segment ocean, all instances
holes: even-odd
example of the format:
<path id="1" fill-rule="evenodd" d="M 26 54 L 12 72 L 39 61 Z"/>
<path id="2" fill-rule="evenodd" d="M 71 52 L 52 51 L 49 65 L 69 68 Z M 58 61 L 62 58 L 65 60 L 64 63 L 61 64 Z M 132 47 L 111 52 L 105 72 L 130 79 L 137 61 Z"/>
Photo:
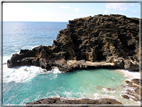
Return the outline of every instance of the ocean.
<path id="1" fill-rule="evenodd" d="M 125 99 L 120 96 L 121 91 L 124 91 L 122 87 L 125 83 L 125 79 L 124 74 L 115 70 L 107 69 L 85 70 L 77 70 L 73 72 L 67 73 L 62 73 L 56 68 L 53 69 L 44 73 L 42 68 L 34 66 L 26 66 L 11 68 L 7 68 L 7 60 L 15 53 L 19 53 L 21 49 L 31 49 L 37 46 L 44 45 L 51 45 L 56 38 L 60 30 L 65 29 L 68 23 L 69 22 L 3 22 L 3 104 L 6 105 L 14 104 L 15 105 L 24 105 L 28 102 L 30 102 L 44 98 L 54 97 L 58 97 L 79 98 L 91 98 L 93 99 L 106 97 L 110 98 L 114 98 L 126 104 L 135 104 L 135 102 Z M 108 90 L 108 88 L 111 89 L 112 90 Z"/>

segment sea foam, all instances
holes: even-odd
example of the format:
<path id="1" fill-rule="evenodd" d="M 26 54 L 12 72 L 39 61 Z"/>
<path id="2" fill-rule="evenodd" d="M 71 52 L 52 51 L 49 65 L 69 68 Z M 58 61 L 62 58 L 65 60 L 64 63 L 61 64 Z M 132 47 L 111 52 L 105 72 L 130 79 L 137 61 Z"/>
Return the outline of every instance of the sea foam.
<path id="1" fill-rule="evenodd" d="M 35 77 L 35 76 L 39 75 L 41 71 L 39 67 L 31 66 L 25 66 L 12 68 L 8 68 L 7 65 L 3 65 L 3 82 L 5 83 L 14 82 L 18 83 L 19 82 L 24 82 L 30 79 Z"/>
<path id="2" fill-rule="evenodd" d="M 18 83 L 19 82 L 24 82 L 33 78 L 40 74 L 47 74 L 51 73 L 56 74 L 61 73 L 57 67 L 54 67 L 52 70 L 48 71 L 45 69 L 39 68 L 41 67 L 33 66 L 25 66 L 10 68 L 7 67 L 7 62 L 6 64 L 7 60 L 11 57 L 6 56 L 8 57 L 4 57 L 3 60 L 3 82 L 5 83 L 14 82 Z M 54 76 L 55 78 L 58 76 Z"/>

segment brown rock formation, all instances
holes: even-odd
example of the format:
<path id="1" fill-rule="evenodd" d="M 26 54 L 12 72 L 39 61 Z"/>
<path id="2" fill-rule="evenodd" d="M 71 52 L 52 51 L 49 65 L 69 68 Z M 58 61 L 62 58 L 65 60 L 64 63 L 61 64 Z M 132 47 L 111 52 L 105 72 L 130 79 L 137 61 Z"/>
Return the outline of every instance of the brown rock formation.
<path id="1" fill-rule="evenodd" d="M 7 62 L 8 67 L 12 67 L 26 65 L 32 65 L 39 66 L 48 70 L 53 66 L 57 66 L 62 71 L 70 71 L 74 69 L 81 69 L 80 64 L 76 65 L 74 65 L 74 67 L 71 66 L 66 63 L 67 60 L 83 60 L 87 61 L 96 62 L 105 61 L 110 63 L 114 63 L 113 69 L 114 68 L 121 68 L 129 70 L 134 70 L 138 71 L 139 67 L 139 19 L 135 18 L 129 18 L 125 16 L 121 15 L 95 15 L 94 17 L 90 17 L 82 18 L 75 19 L 69 22 L 66 29 L 61 30 L 57 37 L 52 46 L 43 46 L 35 47 L 34 49 L 30 50 L 23 50 L 18 54 L 14 54 Z"/>
<path id="2" fill-rule="evenodd" d="M 44 99 L 41 99 L 33 102 L 27 103 L 26 104 L 27 106 L 31 106 L 37 104 L 121 104 L 122 106 L 122 103 L 114 99 L 108 98 L 103 98 L 94 100 L 90 99 L 69 99 L 55 98 L 48 98 Z"/>

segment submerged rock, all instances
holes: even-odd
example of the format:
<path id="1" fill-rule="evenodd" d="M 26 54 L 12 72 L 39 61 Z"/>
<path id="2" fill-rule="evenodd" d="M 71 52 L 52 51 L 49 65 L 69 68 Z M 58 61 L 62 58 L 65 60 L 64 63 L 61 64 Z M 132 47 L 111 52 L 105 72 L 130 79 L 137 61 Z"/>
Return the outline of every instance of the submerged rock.
<path id="1" fill-rule="evenodd" d="M 120 95 L 124 98 L 129 99 L 128 95 L 124 94 Z"/>
<path id="2" fill-rule="evenodd" d="M 115 15 L 96 15 L 92 17 L 79 18 L 69 21 L 69 24 L 68 24 L 66 29 L 61 30 L 57 37 L 57 39 L 53 41 L 53 45 L 51 46 L 38 46 L 31 50 L 21 50 L 19 54 L 14 54 L 11 58 L 11 59 L 7 61 L 7 64 L 9 68 L 17 66 L 30 65 L 40 66 L 41 67 L 48 70 L 53 66 L 56 66 L 60 68 L 58 69 L 65 72 L 70 71 L 71 71 L 75 69 L 89 68 L 88 65 L 83 65 L 84 62 L 79 62 L 75 63 L 78 65 L 72 65 L 66 64 L 67 60 L 83 60 L 93 62 L 98 62 L 105 61 L 109 63 L 113 63 L 114 65 L 109 67 L 115 68 L 119 68 L 138 71 L 139 67 L 139 19 L 135 18 L 129 18 L 123 15 L 117 15 L 113 14 Z"/>

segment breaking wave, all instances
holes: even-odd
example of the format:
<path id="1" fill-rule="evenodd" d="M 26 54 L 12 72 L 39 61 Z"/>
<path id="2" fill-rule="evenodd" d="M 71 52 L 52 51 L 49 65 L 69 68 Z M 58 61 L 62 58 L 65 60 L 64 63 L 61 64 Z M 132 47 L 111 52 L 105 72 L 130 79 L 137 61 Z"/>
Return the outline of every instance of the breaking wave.
<path id="1" fill-rule="evenodd" d="M 25 66 L 10 68 L 7 67 L 7 63 L 5 62 L 10 58 L 8 57 L 4 57 L 3 64 L 3 82 L 5 83 L 14 82 L 18 83 L 19 82 L 24 82 L 33 78 L 40 74 L 47 74 L 51 73 L 56 74 L 61 73 L 57 67 L 54 67 L 52 70 L 48 71 L 45 69 L 39 68 L 41 67 L 31 66 Z"/>

